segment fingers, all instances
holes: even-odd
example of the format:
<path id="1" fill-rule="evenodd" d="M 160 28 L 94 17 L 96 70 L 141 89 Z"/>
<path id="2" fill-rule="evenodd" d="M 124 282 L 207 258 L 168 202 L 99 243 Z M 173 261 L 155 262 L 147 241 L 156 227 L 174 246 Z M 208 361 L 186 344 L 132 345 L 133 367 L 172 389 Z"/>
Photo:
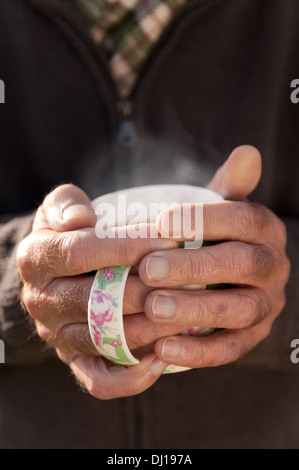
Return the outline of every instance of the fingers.
<path id="1" fill-rule="evenodd" d="M 139 394 L 151 387 L 163 372 L 167 366 L 167 364 L 159 360 L 154 353 L 149 353 L 141 360 L 140 364 L 126 368 L 114 366 L 103 359 L 99 357 L 95 358 L 86 356 L 76 356 L 71 363 L 71 368 L 80 384 L 92 395 L 97 398 L 103 400 L 135 395 Z"/>
<path id="2" fill-rule="evenodd" d="M 40 337 L 56 349 L 59 357 L 68 364 L 72 357 L 77 354 L 98 355 L 90 336 L 88 326 L 87 311 L 90 292 L 94 276 L 77 276 L 73 277 L 55 279 L 42 291 L 25 284 L 22 294 L 22 299 L 31 316 L 35 319 L 37 331 Z M 124 296 L 124 325 L 129 349 L 135 349 L 152 344 L 156 339 L 166 335 L 179 333 L 183 327 L 165 325 L 161 327 L 149 321 L 143 313 L 137 314 L 137 312 L 143 312 L 146 296 L 151 292 L 152 288 L 146 286 L 142 283 L 137 275 L 128 275 Z"/>
<path id="3" fill-rule="evenodd" d="M 275 258 L 275 253 L 263 245 L 250 245 L 240 242 L 227 242 L 211 246 L 193 250 L 185 249 L 177 249 L 170 252 L 164 251 L 152 253 L 144 258 L 140 264 L 139 269 L 139 274 L 141 279 L 144 284 L 155 287 L 171 287 L 187 285 L 202 285 L 223 283 L 228 284 L 234 284 L 260 286 L 264 284 L 278 269 L 280 265 Z"/>
<path id="4" fill-rule="evenodd" d="M 72 320 L 60 322 L 60 329 L 56 323 L 53 329 L 50 322 L 41 322 L 36 319 L 36 328 L 39 335 L 42 339 L 55 348 L 60 359 L 68 365 L 77 354 L 84 355 L 98 356 L 100 354 L 95 347 L 91 338 L 87 321 L 78 323 L 70 321 Z M 139 314 L 129 315 L 124 317 L 124 327 L 126 340 L 130 350 L 135 354 L 134 350 L 150 346 L 149 349 L 153 349 L 151 345 L 158 339 L 163 337 L 180 333 L 185 328 L 181 326 L 160 325 L 154 324 L 143 314 Z"/>
<path id="5" fill-rule="evenodd" d="M 219 201 L 221 202 L 198 204 L 182 204 L 173 208 L 161 212 L 157 219 L 157 228 L 162 236 L 171 238 L 174 237 L 178 240 L 198 239 L 208 241 L 231 240 L 237 240 L 249 243 L 268 243 L 273 239 L 273 243 L 285 246 L 286 242 L 286 230 L 282 221 L 271 211 L 262 205 L 253 203 L 243 202 Z"/>
<path id="6" fill-rule="evenodd" d="M 45 327 L 45 324 L 41 325 L 37 324 L 37 330 L 40 337 L 55 348 L 60 359 L 67 364 L 69 364 L 75 356 L 79 354 L 91 356 L 99 356 L 99 353 L 94 345 L 89 332 L 88 323 L 67 323 L 62 326 L 55 336 Z"/>
<path id="7" fill-rule="evenodd" d="M 144 285 L 141 281 L 138 275 L 129 275 L 126 283 L 124 295 L 123 308 L 123 314 L 125 315 L 137 313 L 144 312 L 144 305 L 147 295 L 152 291 L 152 287 Z"/>
<path id="8" fill-rule="evenodd" d="M 188 292 L 179 290 L 162 290 L 154 291 L 148 295 L 145 304 L 145 312 L 147 316 L 151 321 L 160 325 L 175 325 L 189 327 L 222 328 L 238 329 L 239 328 L 249 328 L 261 322 L 267 317 L 271 310 L 271 303 L 268 295 L 264 290 L 256 288 L 234 288 L 225 290 L 205 290 Z"/>
<path id="9" fill-rule="evenodd" d="M 46 336 L 43 331 L 44 325 L 37 323 L 38 332 L 41 337 L 54 346 L 59 358 L 71 367 L 76 379 L 84 389 L 94 396 L 99 399 L 111 399 L 124 396 L 129 396 L 138 394 L 149 388 L 159 377 L 164 371 L 168 364 L 159 360 L 154 353 L 150 353 L 144 356 L 138 365 L 129 367 L 123 367 L 115 366 L 110 362 L 99 356 L 92 343 L 88 331 L 88 327 L 81 324 L 72 325 L 72 332 L 70 326 L 67 327 L 61 337 L 52 342 Z"/>
<path id="10" fill-rule="evenodd" d="M 241 201 L 253 191 L 260 180 L 262 168 L 262 162 L 260 152 L 254 147 L 246 145 L 235 148 L 223 165 L 220 167 L 207 187 L 221 194 L 226 199 Z"/>
<path id="11" fill-rule="evenodd" d="M 124 317 L 124 328 L 126 340 L 129 348 L 133 353 L 135 349 L 141 348 L 145 346 L 151 345 L 158 339 L 167 336 L 181 333 L 185 329 L 185 325 L 168 324 L 166 323 L 162 324 L 154 323 L 142 313 L 143 314 L 128 315 Z"/>
<path id="12" fill-rule="evenodd" d="M 66 324 L 72 322 L 87 322 L 87 308 L 90 291 L 93 280 L 93 276 L 77 276 L 79 277 L 62 278 L 54 279 L 45 289 L 41 290 L 25 283 L 22 292 L 22 300 L 28 311 L 34 319 L 44 323 L 55 335 Z"/>
<path id="13" fill-rule="evenodd" d="M 155 345 L 155 352 L 160 359 L 164 361 L 181 366 L 197 368 L 221 366 L 239 360 L 244 356 L 259 343 L 267 337 L 270 332 L 272 322 L 266 321 L 264 323 L 249 329 L 227 329 L 219 331 L 209 336 L 203 337 L 189 337 L 181 335 L 158 340 Z"/>
<path id="14" fill-rule="evenodd" d="M 72 276 L 97 270 L 102 267 L 120 265 L 130 266 L 137 265 L 144 256 L 150 252 L 159 249 L 170 249 L 178 246 L 176 241 L 159 238 L 143 238 L 135 239 L 129 235 L 135 230 L 134 226 L 125 227 L 116 230 L 118 236 L 124 230 L 126 237 L 100 239 L 96 236 L 94 228 L 88 228 L 59 233 L 47 230 L 32 233 L 22 241 L 18 248 L 17 259 L 20 274 L 24 281 L 37 285 L 42 281 L 48 283 L 53 277 Z M 152 227 L 148 226 L 148 231 Z"/>
<path id="15" fill-rule="evenodd" d="M 45 229 L 49 228 L 58 231 L 62 231 L 75 230 L 81 228 L 95 226 L 97 219 L 88 197 L 80 188 L 71 184 L 65 184 L 58 187 L 47 195 L 42 205 L 38 209 L 33 226 L 33 230 Z"/>
<path id="16" fill-rule="evenodd" d="M 22 300 L 33 318 L 44 322 L 48 328 L 52 330 L 54 335 L 65 325 L 69 323 L 86 323 L 89 297 L 91 288 L 94 278 L 93 276 L 75 276 L 77 277 L 61 278 L 55 279 L 42 291 L 25 284 L 22 293 Z M 147 295 L 151 292 L 152 288 L 144 285 L 137 275 L 129 275 L 127 281 L 124 295 L 123 310 L 124 315 L 136 313 L 144 311 L 144 303 Z"/>
<path id="17" fill-rule="evenodd" d="M 141 360 L 139 365 L 128 367 L 130 368 L 115 366 L 99 356 L 91 340 L 89 333 L 88 326 L 83 324 L 78 324 L 66 325 L 55 338 L 49 337 L 49 333 L 42 323 L 37 322 L 37 329 L 39 336 L 55 348 L 59 358 L 71 367 L 76 378 L 85 389 L 97 398 L 102 399 L 109 399 L 138 394 L 150 387 L 164 371 L 168 364 L 161 361 L 152 353 L 145 355 Z"/>

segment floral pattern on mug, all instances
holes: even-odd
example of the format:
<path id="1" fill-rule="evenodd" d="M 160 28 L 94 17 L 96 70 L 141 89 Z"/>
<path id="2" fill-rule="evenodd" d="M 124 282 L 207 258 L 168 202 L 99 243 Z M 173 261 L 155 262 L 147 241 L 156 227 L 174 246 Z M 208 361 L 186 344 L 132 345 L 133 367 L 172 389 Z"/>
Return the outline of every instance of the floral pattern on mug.
<path id="1" fill-rule="evenodd" d="M 113 299 L 110 293 L 102 290 L 96 290 L 92 292 L 91 303 L 93 305 L 97 304 L 96 313 L 92 309 L 90 312 L 90 317 L 98 326 L 111 321 L 113 317 Z"/>
<path id="2" fill-rule="evenodd" d="M 103 271 L 102 276 L 106 281 L 109 280 L 114 280 L 115 278 L 114 270 L 110 268 L 105 268 Z"/>
<path id="3" fill-rule="evenodd" d="M 122 325 L 122 308 L 124 289 L 124 284 L 129 268 L 121 266 L 101 268 L 97 273 L 91 292 L 89 303 L 89 313 L 88 317 L 90 333 L 94 343 L 100 354 L 113 363 L 119 365 L 133 365 L 139 362 L 132 355 L 127 346 Z M 211 333 L 216 330 L 212 328 L 189 327 L 180 334 L 195 336 L 203 336 Z M 172 373 L 186 370 L 189 368 L 173 365 L 169 365 L 164 373 Z"/>
<path id="4" fill-rule="evenodd" d="M 93 341 L 101 355 L 102 355 L 112 362 L 127 365 L 132 363 L 128 356 L 129 352 L 126 351 L 126 348 L 119 333 L 119 323 L 121 320 L 122 312 L 119 307 L 122 305 L 123 287 L 122 285 L 123 277 L 127 269 L 126 267 L 117 266 L 103 268 L 98 271 L 91 293 L 89 303 L 89 325 L 90 331 Z"/>

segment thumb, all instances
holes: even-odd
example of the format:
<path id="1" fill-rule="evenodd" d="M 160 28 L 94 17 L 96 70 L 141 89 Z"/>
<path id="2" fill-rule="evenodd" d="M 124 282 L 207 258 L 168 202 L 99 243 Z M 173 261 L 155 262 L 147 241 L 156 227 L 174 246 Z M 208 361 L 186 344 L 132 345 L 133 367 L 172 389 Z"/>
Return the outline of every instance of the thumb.
<path id="1" fill-rule="evenodd" d="M 63 184 L 47 195 L 42 204 L 38 209 L 36 215 L 33 225 L 33 230 L 44 229 L 52 229 L 60 232 L 65 231 L 69 231 L 88 227 L 95 226 L 96 222 L 96 216 L 92 207 L 89 199 L 85 192 L 78 187 L 72 184 Z"/>
<path id="2" fill-rule="evenodd" d="M 244 145 L 235 148 L 223 165 L 218 169 L 210 183 L 206 187 L 221 194 L 225 199 L 236 200 L 243 200 L 255 189 L 261 177 L 262 169 L 262 165 L 261 154 L 254 146 Z"/>

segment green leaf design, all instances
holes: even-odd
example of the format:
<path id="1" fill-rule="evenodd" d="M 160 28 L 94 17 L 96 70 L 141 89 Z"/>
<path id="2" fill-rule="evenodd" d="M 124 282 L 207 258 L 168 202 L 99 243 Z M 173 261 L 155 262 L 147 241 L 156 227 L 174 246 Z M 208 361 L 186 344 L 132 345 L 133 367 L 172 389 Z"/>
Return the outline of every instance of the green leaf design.
<path id="1" fill-rule="evenodd" d="M 122 346 L 117 346 L 116 348 L 116 352 L 117 356 L 121 362 L 131 362 L 127 356 Z"/>
<path id="2" fill-rule="evenodd" d="M 115 348 L 115 352 L 119 362 L 131 362 L 127 356 L 121 344 L 117 346 L 112 346 Z M 118 336 L 116 338 L 106 337 L 103 340 L 103 344 L 110 344 L 110 342 L 115 341 L 121 341 L 120 335 L 116 335 Z M 116 360 L 114 356 L 113 358 L 110 356 L 104 356 L 108 359 L 113 361 L 111 362 L 115 362 Z"/>

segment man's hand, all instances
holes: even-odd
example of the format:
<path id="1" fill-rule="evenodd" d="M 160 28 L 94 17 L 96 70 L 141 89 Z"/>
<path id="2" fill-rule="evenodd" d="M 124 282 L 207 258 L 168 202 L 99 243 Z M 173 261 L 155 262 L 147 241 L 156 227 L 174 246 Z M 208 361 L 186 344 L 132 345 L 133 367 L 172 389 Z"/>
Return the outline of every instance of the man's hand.
<path id="1" fill-rule="evenodd" d="M 137 394 L 150 387 L 164 370 L 167 365 L 159 360 L 153 352 L 146 354 L 138 365 L 129 368 L 113 366 L 107 361 L 100 357 L 91 340 L 87 322 L 87 308 L 90 291 L 94 276 L 91 272 L 106 266 L 124 265 L 131 266 L 138 265 L 143 257 L 154 250 L 169 249 L 177 246 L 176 242 L 159 238 L 134 239 L 129 237 L 130 226 L 127 238 L 103 239 L 97 238 L 95 232 L 96 217 L 88 198 L 82 190 L 72 185 L 62 185 L 49 194 L 37 211 L 32 232 L 19 246 L 17 260 L 20 274 L 23 281 L 22 301 L 35 321 L 37 332 L 42 339 L 54 347 L 60 359 L 70 366 L 78 381 L 96 398 L 107 399 Z M 143 314 L 145 297 L 152 289 L 143 285 L 136 274 L 128 277 L 124 299 L 125 329 L 129 347 L 133 349 L 153 343 L 158 338 L 179 332 L 179 327 L 159 326 L 149 321 Z"/>
<path id="2" fill-rule="evenodd" d="M 262 205 L 236 201 L 242 200 L 254 189 L 261 175 L 261 160 L 259 152 L 252 147 L 244 146 L 236 149 L 222 167 L 218 170 L 209 187 L 223 194 L 226 199 L 230 198 L 235 201 L 225 201 L 203 204 L 203 239 L 212 242 L 222 241 L 212 246 L 205 246 L 198 249 L 176 249 L 168 252 L 160 251 L 148 255 L 142 260 L 139 270 L 140 277 L 145 284 L 155 289 L 146 297 L 145 312 L 149 319 L 159 325 L 212 327 L 222 329 L 212 335 L 200 338 L 179 335 L 159 339 L 155 345 L 155 352 L 162 361 L 189 367 L 202 367 L 222 365 L 236 360 L 243 356 L 267 336 L 270 332 L 273 322 L 285 305 L 285 288 L 290 272 L 290 263 L 286 254 L 286 230 L 282 221 L 272 212 Z M 183 236 L 178 236 L 177 231 L 182 223 L 181 233 L 186 234 L 182 213 L 183 205 L 163 212 L 158 219 L 158 227 L 160 234 L 169 236 L 169 218 L 181 221 L 175 229 L 176 240 L 184 240 Z M 179 288 L 185 285 L 222 284 L 229 284 L 233 287 L 229 289 L 187 291 Z"/>

